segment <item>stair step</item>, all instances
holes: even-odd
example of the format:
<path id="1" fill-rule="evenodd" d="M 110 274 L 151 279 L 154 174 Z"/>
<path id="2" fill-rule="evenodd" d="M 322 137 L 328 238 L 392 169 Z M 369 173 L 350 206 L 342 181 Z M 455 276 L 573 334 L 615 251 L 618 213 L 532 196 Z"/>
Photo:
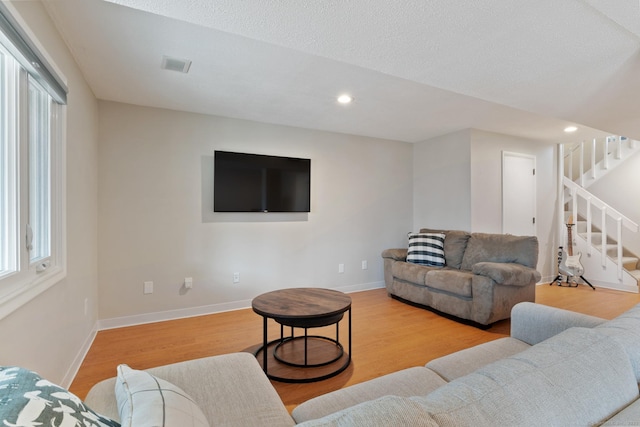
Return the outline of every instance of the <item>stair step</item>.
<path id="1" fill-rule="evenodd" d="M 592 245 L 596 246 L 597 245 L 601 245 L 602 241 L 602 233 L 600 232 L 592 232 L 591 235 L 591 241 Z M 580 237 L 582 237 L 586 242 L 587 240 L 587 232 L 581 232 L 583 233 L 579 233 Z M 608 244 L 614 244 L 613 242 L 609 241 L 608 240 Z"/>
<path id="2" fill-rule="evenodd" d="M 639 258 L 634 256 L 622 256 L 622 262 L 623 266 L 626 270 L 631 271 L 636 270 L 638 267 Z M 617 252 L 618 248 L 617 243 L 608 243 L 605 245 L 607 256 L 617 263 Z M 602 253 L 603 247 L 602 243 L 601 245 L 602 233 L 601 232 L 592 232 L 592 246 Z M 587 238 L 587 232 L 583 233 L 580 233 L 580 237 L 582 237 L 586 242 Z"/>
<path id="3" fill-rule="evenodd" d="M 622 263 L 624 268 L 630 271 L 633 271 L 637 269 L 639 259 L 636 257 L 622 257 Z"/>
<path id="4" fill-rule="evenodd" d="M 608 255 L 614 257 L 614 259 L 617 255 L 617 248 L 618 248 L 617 244 L 613 244 L 609 243 L 605 245 L 604 246 L 606 246 L 606 251 Z M 593 245 L 600 251 L 602 251 L 604 245 Z"/>
<path id="5" fill-rule="evenodd" d="M 634 277 L 634 278 L 640 282 L 640 270 L 632 270 L 628 272 Z"/>

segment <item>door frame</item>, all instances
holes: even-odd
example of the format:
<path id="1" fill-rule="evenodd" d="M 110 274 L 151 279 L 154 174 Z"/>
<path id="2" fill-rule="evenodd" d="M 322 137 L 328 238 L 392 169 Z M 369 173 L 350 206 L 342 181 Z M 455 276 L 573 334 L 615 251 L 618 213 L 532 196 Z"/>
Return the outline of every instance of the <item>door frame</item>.
<path id="1" fill-rule="evenodd" d="M 537 237 L 537 227 L 538 223 L 537 212 L 537 181 L 536 176 L 537 172 L 536 163 L 537 160 L 535 155 L 508 151 L 502 151 L 502 168 L 501 172 L 502 178 L 502 218 L 501 224 L 503 235 L 505 232 L 505 216 L 506 212 L 505 193 L 505 164 L 508 157 L 515 157 L 531 159 L 533 163 L 534 176 L 533 183 L 533 212 L 535 220 L 533 224 L 533 235 Z"/>

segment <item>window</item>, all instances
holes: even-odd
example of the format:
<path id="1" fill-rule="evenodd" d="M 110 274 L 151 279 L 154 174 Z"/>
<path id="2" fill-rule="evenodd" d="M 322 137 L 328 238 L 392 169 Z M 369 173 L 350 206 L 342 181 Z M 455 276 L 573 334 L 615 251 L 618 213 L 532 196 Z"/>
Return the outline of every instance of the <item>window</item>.
<path id="1" fill-rule="evenodd" d="M 12 60 L 7 52 L 0 47 L 0 278 L 17 271 L 17 252 L 16 227 L 17 203 L 16 194 L 17 168 L 17 159 L 15 155 L 17 144 L 15 133 L 14 119 L 15 113 L 13 107 L 16 101 L 13 88 L 15 84 L 12 78 L 14 74 L 11 66 Z"/>
<path id="2" fill-rule="evenodd" d="M 46 91 L 36 83 L 30 80 L 29 85 L 29 152 L 29 221 L 27 235 L 27 248 L 30 254 L 30 261 L 35 262 L 44 260 L 51 256 L 50 240 L 51 232 L 50 175 L 51 171 L 50 158 L 50 110 L 51 98 Z"/>
<path id="3" fill-rule="evenodd" d="M 0 2 L 0 319 L 62 279 L 66 275 L 64 217 L 65 198 L 64 194 L 65 114 L 66 90 L 41 54 L 34 49 L 31 41 L 13 19 L 5 5 Z"/>
<path id="4" fill-rule="evenodd" d="M 9 256 L 9 249 L 12 245 L 10 238 L 10 232 L 9 215 L 8 210 L 12 201 L 9 192 L 9 185 L 8 178 L 13 174 L 9 170 L 7 131 L 7 113 L 6 90 L 5 53 L 0 49 L 0 277 L 8 272 L 12 270 L 12 263 Z"/>

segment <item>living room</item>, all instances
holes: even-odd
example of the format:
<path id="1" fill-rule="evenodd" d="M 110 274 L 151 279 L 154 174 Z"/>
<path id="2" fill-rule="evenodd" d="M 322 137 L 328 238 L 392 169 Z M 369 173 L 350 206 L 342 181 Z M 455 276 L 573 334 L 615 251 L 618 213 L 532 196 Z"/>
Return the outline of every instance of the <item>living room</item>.
<path id="1" fill-rule="evenodd" d="M 66 278 L 0 319 L 0 340 L 4 343 L 1 363 L 27 366 L 53 381 L 69 385 L 98 328 L 107 328 L 247 307 L 254 296 L 267 290 L 298 286 L 320 286 L 352 291 L 383 287 L 381 250 L 406 246 L 406 233 L 423 226 L 501 233 L 501 151 L 513 151 L 537 156 L 537 223 L 540 252 L 538 269 L 547 283 L 555 276 L 556 246 L 551 232 L 555 222 L 556 164 L 558 140 L 530 138 L 470 127 L 454 129 L 411 142 L 404 140 L 342 133 L 131 104 L 101 99 L 85 76 L 41 2 L 11 2 L 13 6 L 50 57 L 68 80 L 66 182 Z M 312 158 L 312 206 L 309 215 L 271 214 L 256 219 L 252 214 L 217 214 L 212 211 L 212 155 L 217 149 Z M 609 117 L 586 122 L 633 136 L 631 124 L 615 125 Z M 143 282 L 153 281 L 153 294 L 143 294 Z M 184 289 L 184 278 L 193 277 L 193 289 Z M 233 283 L 233 273 L 239 272 L 239 283 Z M 573 121 L 558 119 L 558 124 Z"/>

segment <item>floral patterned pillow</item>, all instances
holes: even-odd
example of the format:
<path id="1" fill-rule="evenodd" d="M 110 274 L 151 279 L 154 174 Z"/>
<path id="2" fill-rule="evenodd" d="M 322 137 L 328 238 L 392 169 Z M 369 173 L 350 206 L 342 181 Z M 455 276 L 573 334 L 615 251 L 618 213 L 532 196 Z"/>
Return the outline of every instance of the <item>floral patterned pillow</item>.
<path id="1" fill-rule="evenodd" d="M 119 423 L 96 413 L 89 408 L 76 396 L 65 389 L 41 378 L 38 374 L 23 368 L 0 366 L 0 425 L 13 426 L 59 426 L 120 427 Z"/>

